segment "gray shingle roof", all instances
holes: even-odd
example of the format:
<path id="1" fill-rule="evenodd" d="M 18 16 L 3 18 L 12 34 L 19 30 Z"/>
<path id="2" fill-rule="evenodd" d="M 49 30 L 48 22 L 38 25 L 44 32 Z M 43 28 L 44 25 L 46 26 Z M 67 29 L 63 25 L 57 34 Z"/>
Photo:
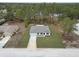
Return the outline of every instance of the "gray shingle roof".
<path id="1" fill-rule="evenodd" d="M 30 33 L 50 33 L 49 27 L 47 26 L 32 26 L 30 30 Z"/>

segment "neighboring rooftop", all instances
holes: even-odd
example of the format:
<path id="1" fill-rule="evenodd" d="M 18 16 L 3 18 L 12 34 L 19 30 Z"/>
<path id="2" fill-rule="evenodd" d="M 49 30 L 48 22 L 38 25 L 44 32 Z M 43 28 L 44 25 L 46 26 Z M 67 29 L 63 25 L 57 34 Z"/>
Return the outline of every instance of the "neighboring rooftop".
<path id="1" fill-rule="evenodd" d="M 35 25 L 37 26 L 32 26 L 30 30 L 30 33 L 50 33 L 49 27 L 48 26 L 40 25 Z"/>

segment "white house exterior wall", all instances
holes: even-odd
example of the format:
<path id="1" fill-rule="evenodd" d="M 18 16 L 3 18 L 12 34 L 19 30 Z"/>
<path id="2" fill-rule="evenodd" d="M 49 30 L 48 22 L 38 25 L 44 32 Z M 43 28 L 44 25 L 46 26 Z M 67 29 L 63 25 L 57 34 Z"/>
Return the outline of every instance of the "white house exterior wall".
<path id="1" fill-rule="evenodd" d="M 46 36 L 42 33 L 43 34 L 40 33 L 36 35 L 38 36 L 36 37 L 44 37 Z"/>
<path id="2" fill-rule="evenodd" d="M 30 33 L 30 35 L 36 35 L 37 37 L 41 37 L 50 36 L 50 33 L 46 34 L 48 33 L 43 34 L 45 33 L 40 34 L 42 33 L 37 34 L 39 33 Z"/>
<path id="3" fill-rule="evenodd" d="M 45 33 L 45 36 L 50 36 L 50 33 L 46 34 L 48 33 Z"/>

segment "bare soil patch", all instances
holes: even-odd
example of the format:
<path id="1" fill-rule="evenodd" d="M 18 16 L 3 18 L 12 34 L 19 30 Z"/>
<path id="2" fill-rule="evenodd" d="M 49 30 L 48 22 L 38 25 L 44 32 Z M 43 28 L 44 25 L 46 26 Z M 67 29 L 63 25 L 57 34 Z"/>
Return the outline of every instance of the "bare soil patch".
<path id="1" fill-rule="evenodd" d="M 4 47 L 7 48 L 23 48 L 22 43 L 23 33 L 26 31 L 25 26 L 23 22 L 6 22 L 11 25 L 12 25 L 16 24 L 19 28 L 19 30 L 16 34 L 15 33 L 12 37 L 7 43 Z"/>

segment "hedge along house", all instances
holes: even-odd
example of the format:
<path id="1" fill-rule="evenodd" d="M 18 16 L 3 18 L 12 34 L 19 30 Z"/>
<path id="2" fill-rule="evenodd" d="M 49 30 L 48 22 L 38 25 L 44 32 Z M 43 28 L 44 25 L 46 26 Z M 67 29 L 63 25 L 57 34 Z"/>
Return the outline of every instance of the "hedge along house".
<path id="1" fill-rule="evenodd" d="M 34 25 L 36 26 L 32 26 L 30 30 L 30 35 L 36 35 L 37 37 L 41 37 L 50 36 L 50 31 L 48 26 L 40 25 Z"/>

